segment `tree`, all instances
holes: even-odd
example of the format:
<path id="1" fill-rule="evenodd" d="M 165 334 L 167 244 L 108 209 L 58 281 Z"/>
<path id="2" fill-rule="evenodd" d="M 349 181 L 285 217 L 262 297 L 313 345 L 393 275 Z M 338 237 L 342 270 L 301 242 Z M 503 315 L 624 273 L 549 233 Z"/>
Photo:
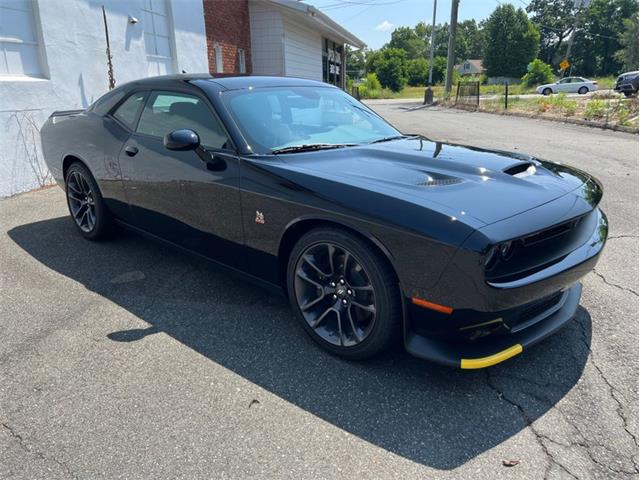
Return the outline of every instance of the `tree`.
<path id="1" fill-rule="evenodd" d="M 535 59 L 527 66 L 527 73 L 522 78 L 526 85 L 529 86 L 538 85 L 552 82 L 554 78 L 553 72 L 551 66 L 539 59 Z"/>
<path id="2" fill-rule="evenodd" d="M 497 76 L 520 77 L 525 73 L 528 65 L 537 55 L 539 48 L 540 34 L 521 7 L 517 11 L 512 4 L 504 4 L 497 7 L 486 22 L 486 43 L 484 53 L 483 64 L 489 77 Z"/>
<path id="3" fill-rule="evenodd" d="M 625 29 L 623 33 L 620 34 L 619 40 L 623 47 L 621 50 L 616 53 L 618 61 L 622 63 L 625 70 L 634 70 L 638 69 L 639 59 L 638 39 L 639 37 L 639 23 L 638 12 L 636 12 L 631 19 L 624 20 Z"/>
<path id="4" fill-rule="evenodd" d="M 428 81 L 429 73 L 429 64 L 427 60 L 423 58 L 418 58 L 407 61 L 407 72 L 408 84 L 412 86 L 423 86 L 427 85 Z"/>
<path id="5" fill-rule="evenodd" d="M 561 52 L 558 51 L 560 47 L 573 31 L 576 13 L 575 0 L 531 0 L 525 10 L 531 15 L 531 19 L 540 32 L 540 43 L 539 58 L 548 64 L 555 65 L 559 64 Z"/>
<path id="6" fill-rule="evenodd" d="M 401 90 L 407 83 L 406 61 L 407 62 L 405 50 L 394 48 L 384 48 L 374 54 L 370 64 L 370 71 L 375 72 L 382 86 L 396 92 Z"/>
<path id="7" fill-rule="evenodd" d="M 482 57 L 484 46 L 484 36 L 482 31 L 479 27 L 475 20 L 466 20 L 458 23 L 456 34 L 456 40 L 455 59 L 456 63 L 460 63 L 468 59 L 477 59 Z"/>
<path id="8" fill-rule="evenodd" d="M 615 54 L 625 47 L 621 42 L 619 34 L 625 30 L 625 21 L 631 19 L 638 11 L 638 0 L 593 0 L 589 7 L 581 13 L 580 27 L 575 34 L 572 58 L 568 59 L 573 66 L 573 73 L 584 75 L 612 75 L 620 73 L 624 66 L 620 55 Z"/>
<path id="9" fill-rule="evenodd" d="M 433 83 L 440 83 L 444 81 L 446 73 L 447 65 L 447 58 L 444 56 L 435 56 L 433 64 Z M 454 75 L 455 73 L 458 71 L 454 71 Z"/>
<path id="10" fill-rule="evenodd" d="M 419 37 L 416 32 L 416 30 L 410 27 L 398 27 L 392 32 L 390 42 L 385 46 L 388 48 L 401 49 L 405 51 L 408 58 L 413 59 L 422 57 L 424 59 L 426 52 L 426 45 L 424 39 Z"/>

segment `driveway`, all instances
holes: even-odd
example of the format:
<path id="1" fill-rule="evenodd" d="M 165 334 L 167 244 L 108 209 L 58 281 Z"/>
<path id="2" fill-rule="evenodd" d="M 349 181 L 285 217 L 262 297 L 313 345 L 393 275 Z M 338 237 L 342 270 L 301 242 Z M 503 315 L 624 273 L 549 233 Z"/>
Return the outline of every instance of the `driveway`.
<path id="1" fill-rule="evenodd" d="M 125 233 L 106 243 L 87 243 L 74 230 L 60 189 L 53 188 L 0 200 L 0 478 L 42 479 L 89 478 L 370 478 L 505 479 L 637 477 L 638 385 L 638 136 L 527 119 L 439 109 L 406 110 L 402 103 L 377 104 L 373 107 L 404 131 L 424 133 L 435 139 L 520 151 L 567 162 L 598 175 L 606 189 L 603 205 L 611 222 L 611 237 L 597 271 L 585 277 L 583 303 L 575 319 L 556 335 L 514 359 L 485 371 L 448 370 L 413 358 L 398 349 L 367 363 L 343 362 L 317 349 L 295 323 L 285 300 L 156 243 Z"/>

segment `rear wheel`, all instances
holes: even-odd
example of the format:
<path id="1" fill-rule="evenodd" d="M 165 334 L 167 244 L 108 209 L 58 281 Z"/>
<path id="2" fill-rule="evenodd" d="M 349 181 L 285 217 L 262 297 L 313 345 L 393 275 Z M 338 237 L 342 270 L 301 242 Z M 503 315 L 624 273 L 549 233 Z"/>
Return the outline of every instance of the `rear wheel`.
<path id="1" fill-rule="evenodd" d="M 401 332 L 400 298 L 397 280 L 392 269 L 378 251 L 358 237 L 346 231 L 332 228 L 324 228 L 311 231 L 303 236 L 294 247 L 289 259 L 287 273 L 287 288 L 292 306 L 305 331 L 321 346 L 332 353 L 351 359 L 361 359 L 370 357 L 389 347 Z"/>
<path id="2" fill-rule="evenodd" d="M 551 88 L 545 88 L 542 93 L 544 94 L 542 95 L 548 96 L 552 94 L 552 92 Z"/>
<path id="3" fill-rule="evenodd" d="M 76 161 L 69 167 L 65 179 L 65 189 L 69 211 L 75 224 L 82 236 L 90 240 L 98 240 L 104 238 L 110 231 L 112 224 L 111 218 L 96 182 L 86 166 Z"/>
<path id="4" fill-rule="evenodd" d="M 578 93 L 582 95 L 586 94 L 589 91 L 587 87 L 584 86 L 579 88 Z"/>

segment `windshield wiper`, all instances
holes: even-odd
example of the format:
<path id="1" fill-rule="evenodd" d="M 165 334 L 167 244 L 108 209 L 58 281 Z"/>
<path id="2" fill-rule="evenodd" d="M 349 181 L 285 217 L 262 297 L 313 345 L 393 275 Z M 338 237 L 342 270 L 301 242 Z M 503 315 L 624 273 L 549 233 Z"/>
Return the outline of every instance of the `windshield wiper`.
<path id="1" fill-rule="evenodd" d="M 370 142 L 368 143 L 373 144 L 385 142 L 395 140 L 408 138 L 412 138 L 414 136 L 406 135 L 398 135 L 394 136 L 390 136 L 379 139 Z"/>
<path id="2" fill-rule="evenodd" d="M 353 146 L 357 144 L 307 144 L 285 147 L 278 149 L 272 150 L 272 154 L 280 154 L 311 151 L 340 148 Z"/>

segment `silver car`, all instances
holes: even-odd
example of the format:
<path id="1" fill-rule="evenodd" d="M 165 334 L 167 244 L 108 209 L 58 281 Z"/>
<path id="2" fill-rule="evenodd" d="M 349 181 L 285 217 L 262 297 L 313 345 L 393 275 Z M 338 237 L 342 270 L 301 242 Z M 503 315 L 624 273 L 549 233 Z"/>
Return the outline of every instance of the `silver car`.
<path id="1" fill-rule="evenodd" d="M 590 91 L 595 91 L 598 89 L 596 81 L 592 81 L 581 77 L 566 77 L 554 83 L 546 84 L 537 87 L 536 91 L 538 94 L 549 95 L 553 93 L 561 93 L 559 92 L 584 94 Z"/>

